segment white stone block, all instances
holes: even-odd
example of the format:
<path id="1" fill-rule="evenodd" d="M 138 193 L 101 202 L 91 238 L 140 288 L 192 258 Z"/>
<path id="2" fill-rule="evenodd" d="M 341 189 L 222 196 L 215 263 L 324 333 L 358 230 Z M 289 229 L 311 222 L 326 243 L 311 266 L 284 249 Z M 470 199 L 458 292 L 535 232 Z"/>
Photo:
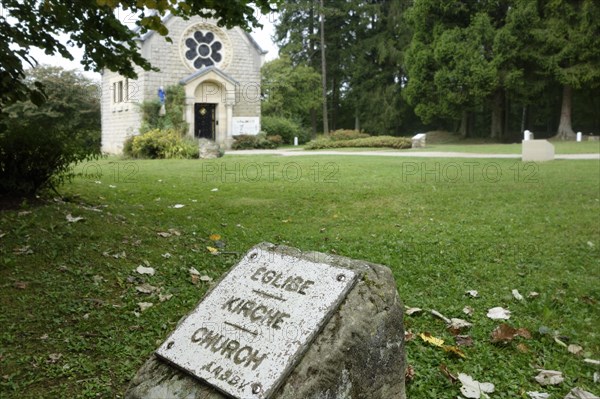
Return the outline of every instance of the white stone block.
<path id="1" fill-rule="evenodd" d="M 522 161 L 527 162 L 532 162 L 549 161 L 554 160 L 555 151 L 554 147 L 551 143 L 546 140 L 523 140 L 522 145 Z"/>
<path id="2" fill-rule="evenodd" d="M 412 148 L 425 148 L 426 144 L 426 134 L 422 133 L 421 133 L 412 137 Z"/>

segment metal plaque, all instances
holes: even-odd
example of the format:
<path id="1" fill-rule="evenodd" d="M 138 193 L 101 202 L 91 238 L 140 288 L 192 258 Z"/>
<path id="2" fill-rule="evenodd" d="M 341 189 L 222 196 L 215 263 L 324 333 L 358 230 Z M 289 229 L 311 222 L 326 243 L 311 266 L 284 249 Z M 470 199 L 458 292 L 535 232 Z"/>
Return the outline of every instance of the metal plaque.
<path id="1" fill-rule="evenodd" d="M 158 349 L 157 355 L 235 398 L 242 399 L 267 399 L 274 392 L 292 370 L 301 356 L 355 283 L 358 274 L 353 271 L 262 249 L 254 249 L 241 260 L 201 302 Z"/>

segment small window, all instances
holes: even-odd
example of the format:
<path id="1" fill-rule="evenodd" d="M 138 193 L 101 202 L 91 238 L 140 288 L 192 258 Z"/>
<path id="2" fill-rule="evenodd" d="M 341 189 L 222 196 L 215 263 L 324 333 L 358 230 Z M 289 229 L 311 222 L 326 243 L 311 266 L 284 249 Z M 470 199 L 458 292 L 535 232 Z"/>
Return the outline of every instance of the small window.
<path id="1" fill-rule="evenodd" d="M 113 94 L 113 103 L 116 104 L 129 101 L 129 80 L 125 79 L 117 82 L 114 82 L 112 86 Z"/>

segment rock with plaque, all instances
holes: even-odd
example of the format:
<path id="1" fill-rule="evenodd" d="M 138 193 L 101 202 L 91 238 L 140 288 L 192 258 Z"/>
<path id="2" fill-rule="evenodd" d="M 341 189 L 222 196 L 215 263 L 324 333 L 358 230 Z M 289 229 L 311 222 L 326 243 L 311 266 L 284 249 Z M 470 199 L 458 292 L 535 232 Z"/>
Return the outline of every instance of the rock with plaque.
<path id="1" fill-rule="evenodd" d="M 255 247 L 212 288 L 194 310 L 188 314 L 140 370 L 130 385 L 126 398 L 229 398 L 244 399 L 323 398 L 404 398 L 404 357 L 402 309 L 391 272 L 383 266 L 320 253 L 303 253 L 292 248 L 263 243 Z"/>

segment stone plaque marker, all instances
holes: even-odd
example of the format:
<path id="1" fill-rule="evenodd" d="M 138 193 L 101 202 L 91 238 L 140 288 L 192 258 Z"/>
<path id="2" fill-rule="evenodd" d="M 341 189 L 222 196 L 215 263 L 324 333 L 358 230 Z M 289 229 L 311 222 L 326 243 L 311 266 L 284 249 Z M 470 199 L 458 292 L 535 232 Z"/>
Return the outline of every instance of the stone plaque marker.
<path id="1" fill-rule="evenodd" d="M 359 275 L 355 271 L 309 260 L 304 257 L 272 252 L 261 248 L 254 248 L 206 296 L 193 312 L 185 319 L 159 348 L 156 353 L 160 357 L 210 384 L 225 393 L 239 399 L 268 399 L 292 370 L 312 341 L 354 285 Z"/>

